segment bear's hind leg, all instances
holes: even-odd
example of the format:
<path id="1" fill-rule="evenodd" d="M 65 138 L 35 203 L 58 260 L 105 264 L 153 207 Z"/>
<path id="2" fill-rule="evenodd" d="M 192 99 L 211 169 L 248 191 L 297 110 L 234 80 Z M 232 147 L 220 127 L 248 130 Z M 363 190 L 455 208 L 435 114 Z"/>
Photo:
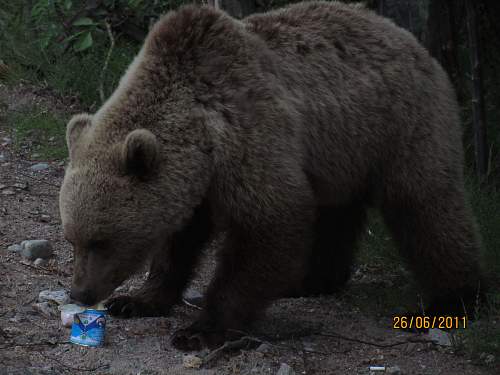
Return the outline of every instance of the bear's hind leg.
<path id="1" fill-rule="evenodd" d="M 474 309 L 477 295 L 485 287 L 480 283 L 479 250 L 479 242 L 472 215 L 467 206 L 464 195 L 463 187 L 452 181 L 440 184 L 436 182 L 430 183 L 422 180 L 412 187 L 407 183 L 389 187 L 381 210 L 400 247 L 400 251 L 405 257 L 421 285 L 431 299 L 426 311 L 426 315 L 471 315 Z"/>
<path id="2" fill-rule="evenodd" d="M 198 350 L 204 346 L 215 347 L 241 333 L 271 301 L 282 296 L 286 291 L 299 286 L 304 277 L 306 261 L 311 250 L 313 237 L 314 209 L 311 196 L 296 198 L 290 193 L 277 198 L 291 200 L 281 204 L 275 198 L 273 206 L 257 206 L 258 211 L 252 211 L 243 218 L 240 216 L 230 224 L 225 243 L 219 254 L 215 275 L 207 290 L 202 312 L 198 319 L 190 326 L 175 332 L 171 343 L 180 350 Z"/>
<path id="3" fill-rule="evenodd" d="M 330 294 L 340 290 L 348 281 L 351 275 L 351 269 L 354 259 L 357 240 L 365 226 L 366 218 L 366 207 L 361 201 L 348 205 L 337 207 L 322 206 L 318 208 L 315 226 L 315 239 L 308 270 L 304 281 L 303 289 L 296 294 L 305 295 L 311 295 Z"/>

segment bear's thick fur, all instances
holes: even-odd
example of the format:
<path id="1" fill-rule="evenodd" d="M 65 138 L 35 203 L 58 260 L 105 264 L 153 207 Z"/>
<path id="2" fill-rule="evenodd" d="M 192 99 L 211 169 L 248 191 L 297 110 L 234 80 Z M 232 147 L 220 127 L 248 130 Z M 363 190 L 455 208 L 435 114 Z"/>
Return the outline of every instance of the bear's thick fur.
<path id="1" fill-rule="evenodd" d="M 431 313 L 447 313 L 474 296 L 479 285 L 478 242 L 474 221 L 464 198 L 461 134 L 455 94 L 444 71 L 412 35 L 370 11 L 339 3 L 307 2 L 238 21 L 211 7 L 187 6 L 166 15 L 155 26 L 115 92 L 95 115 L 78 115 L 68 123 L 67 140 L 71 157 L 60 196 L 60 206 L 65 235 L 74 247 L 75 262 L 72 296 L 88 305 L 105 298 L 148 259 L 152 259 L 150 275 L 142 290 L 134 296 L 117 297 L 109 302 L 110 312 L 121 316 L 163 315 L 177 302 L 192 273 L 201 248 L 215 231 L 227 231 L 225 243 L 219 253 L 217 269 L 207 292 L 203 312 L 193 325 L 174 334 L 173 343 L 182 350 L 217 344 L 252 320 L 270 301 L 284 295 L 326 293 L 334 291 L 348 280 L 356 239 L 364 226 L 366 206 L 378 206 L 421 285 L 429 294 Z"/>

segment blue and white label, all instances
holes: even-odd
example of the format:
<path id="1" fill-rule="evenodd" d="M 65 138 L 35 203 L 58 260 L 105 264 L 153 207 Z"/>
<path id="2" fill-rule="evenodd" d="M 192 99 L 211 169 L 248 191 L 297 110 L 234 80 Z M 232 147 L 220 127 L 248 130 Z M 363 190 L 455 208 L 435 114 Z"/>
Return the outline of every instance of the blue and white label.
<path id="1" fill-rule="evenodd" d="M 85 310 L 84 312 L 75 314 L 72 326 L 70 341 L 73 343 L 86 346 L 91 346 L 95 347 L 103 345 L 104 339 L 106 320 L 105 312 L 97 310 Z"/>

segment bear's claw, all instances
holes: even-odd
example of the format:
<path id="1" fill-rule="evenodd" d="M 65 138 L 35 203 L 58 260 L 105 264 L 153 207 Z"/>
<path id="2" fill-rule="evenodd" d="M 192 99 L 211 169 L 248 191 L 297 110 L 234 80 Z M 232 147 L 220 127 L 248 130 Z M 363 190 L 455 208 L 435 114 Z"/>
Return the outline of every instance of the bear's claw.
<path id="1" fill-rule="evenodd" d="M 111 315 L 123 318 L 142 317 L 147 317 L 164 316 L 168 312 L 164 310 L 146 302 L 138 297 L 128 296 L 124 295 L 109 299 L 105 304 L 108 310 Z"/>
<path id="2" fill-rule="evenodd" d="M 195 323 L 188 328 L 176 330 L 171 339 L 171 343 L 176 348 L 183 351 L 197 351 L 206 348 L 212 349 L 224 344 L 226 338 L 226 334 L 224 330 L 220 330 L 212 329 L 208 326 L 204 326 L 198 323 Z"/>

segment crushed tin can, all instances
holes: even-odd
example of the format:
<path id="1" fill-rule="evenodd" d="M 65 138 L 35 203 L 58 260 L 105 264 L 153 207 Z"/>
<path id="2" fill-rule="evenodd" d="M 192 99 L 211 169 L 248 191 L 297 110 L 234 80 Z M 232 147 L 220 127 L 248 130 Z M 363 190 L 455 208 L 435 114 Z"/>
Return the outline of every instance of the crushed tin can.
<path id="1" fill-rule="evenodd" d="M 70 342 L 83 346 L 96 347 L 102 346 L 104 343 L 106 320 L 106 310 L 87 309 L 82 312 L 74 314 L 74 319 L 71 331 Z"/>

